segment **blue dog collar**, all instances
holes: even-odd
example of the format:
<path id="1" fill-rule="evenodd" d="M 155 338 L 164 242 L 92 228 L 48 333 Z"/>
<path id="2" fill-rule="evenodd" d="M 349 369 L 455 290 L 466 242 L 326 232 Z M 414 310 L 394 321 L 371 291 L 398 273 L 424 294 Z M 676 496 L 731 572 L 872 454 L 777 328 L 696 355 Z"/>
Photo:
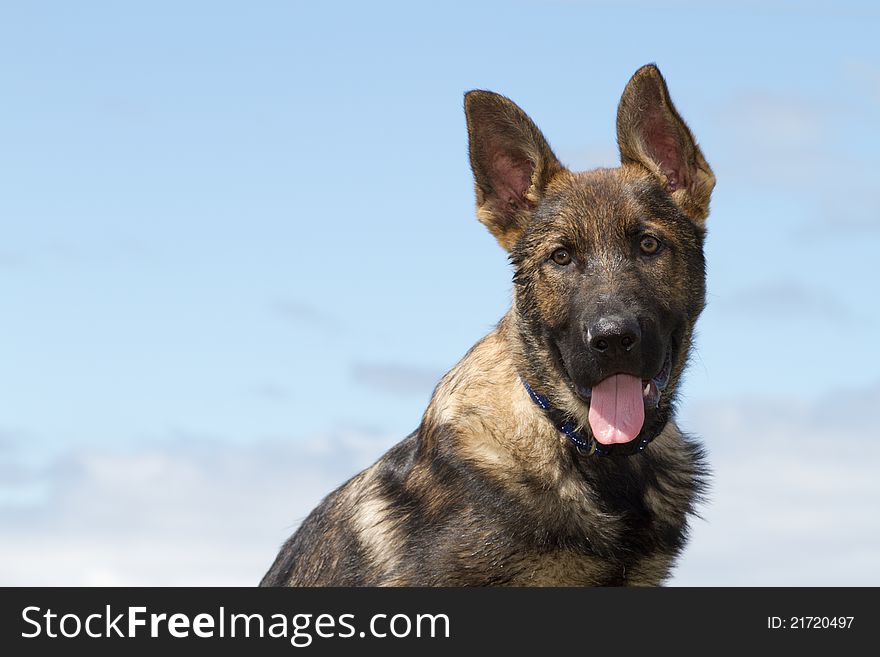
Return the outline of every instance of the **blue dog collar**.
<path id="1" fill-rule="evenodd" d="M 617 452 L 624 452 L 617 448 L 623 446 L 606 446 L 599 443 L 594 438 L 585 436 L 581 432 L 577 431 L 571 419 L 566 416 L 552 405 L 547 397 L 535 391 L 525 380 L 521 379 L 525 389 L 534 403 L 542 409 L 557 429 L 570 440 L 581 455 L 590 455 L 595 454 L 601 457 L 605 457 Z M 650 442 L 651 438 L 641 438 L 635 451 L 640 452 L 644 450 Z"/>

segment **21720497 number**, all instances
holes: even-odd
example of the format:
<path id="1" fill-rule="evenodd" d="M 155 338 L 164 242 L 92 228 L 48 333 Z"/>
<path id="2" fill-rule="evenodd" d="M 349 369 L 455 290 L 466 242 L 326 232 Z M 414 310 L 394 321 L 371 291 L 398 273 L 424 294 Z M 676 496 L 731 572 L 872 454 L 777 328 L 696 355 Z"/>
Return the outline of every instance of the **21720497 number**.
<path id="1" fill-rule="evenodd" d="M 768 629 L 851 629 L 854 620 L 854 616 L 794 616 L 786 618 L 775 616 L 769 616 L 767 619 L 767 625 Z"/>

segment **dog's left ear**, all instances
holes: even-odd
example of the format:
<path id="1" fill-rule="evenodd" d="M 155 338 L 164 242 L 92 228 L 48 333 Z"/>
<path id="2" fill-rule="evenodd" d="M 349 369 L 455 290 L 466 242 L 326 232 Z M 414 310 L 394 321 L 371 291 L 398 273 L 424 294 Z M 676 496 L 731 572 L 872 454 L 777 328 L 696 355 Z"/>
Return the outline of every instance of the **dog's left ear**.
<path id="1" fill-rule="evenodd" d="M 640 165 L 656 176 L 678 206 L 693 221 L 702 225 L 708 215 L 710 196 L 715 184 L 715 177 L 689 129 L 678 113 L 671 101 L 666 83 L 657 67 L 651 63 L 638 69 L 625 88 L 618 108 L 617 123 L 618 142 L 622 163 Z"/>
<path id="2" fill-rule="evenodd" d="M 551 178 L 563 168 L 540 131 L 524 111 L 507 98 L 492 92 L 476 90 L 466 93 L 464 103 L 467 122 L 471 165 L 475 180 L 477 203 L 477 218 L 487 227 L 506 250 L 511 249 L 528 223 Z"/>

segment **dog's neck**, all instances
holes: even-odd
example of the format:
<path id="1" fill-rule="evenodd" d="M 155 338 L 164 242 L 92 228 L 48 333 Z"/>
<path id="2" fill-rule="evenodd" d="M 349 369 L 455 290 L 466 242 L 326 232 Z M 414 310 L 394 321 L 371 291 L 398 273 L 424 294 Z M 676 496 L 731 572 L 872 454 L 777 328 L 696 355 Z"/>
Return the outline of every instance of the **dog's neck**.
<path id="1" fill-rule="evenodd" d="M 452 433 L 461 448 L 480 460 L 499 465 L 505 462 L 522 469 L 522 464 L 511 463 L 516 456 L 528 454 L 530 462 L 556 466 L 569 457 L 570 446 L 539 407 L 535 405 L 523 385 L 517 361 L 522 351 L 511 330 L 512 314 L 508 313 L 493 331 L 474 346 L 462 360 L 445 375 L 437 387 L 423 419 L 426 436 L 445 433 L 444 429 L 453 429 Z"/>

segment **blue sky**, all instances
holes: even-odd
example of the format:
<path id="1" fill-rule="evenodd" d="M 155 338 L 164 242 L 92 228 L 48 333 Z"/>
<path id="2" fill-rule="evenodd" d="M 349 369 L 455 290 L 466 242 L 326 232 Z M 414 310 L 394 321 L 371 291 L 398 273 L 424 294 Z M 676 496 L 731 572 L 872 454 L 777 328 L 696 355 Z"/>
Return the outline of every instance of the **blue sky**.
<path id="1" fill-rule="evenodd" d="M 855 456 L 826 472 L 820 462 L 805 460 L 797 487 L 838 491 L 880 436 L 866 417 L 880 399 L 876 249 L 880 233 L 877 201 L 880 95 L 879 11 L 869 3 L 571 2 L 365 3 L 22 3 L 0 9 L 0 299 L 0 516 L 9 525 L 7 555 L 43 534 L 73 544 L 87 539 L 49 526 L 98 522 L 78 516 L 99 497 L 118 497 L 156 512 L 154 535 L 177 537 L 160 510 L 220 485 L 204 454 L 223 460 L 240 496 L 262 504 L 283 494 L 296 499 L 294 510 L 277 505 L 254 526 L 240 581 L 257 580 L 278 542 L 314 501 L 416 426 L 436 380 L 502 317 L 509 304 L 510 272 L 504 254 L 474 216 L 462 102 L 463 91 L 481 87 L 505 93 L 531 114 L 563 161 L 576 170 L 616 164 L 614 118 L 619 95 L 632 72 L 646 62 L 657 62 L 719 180 L 708 225 L 709 299 L 682 399 L 682 425 L 701 432 L 715 458 L 718 519 L 706 508 L 707 525 L 694 535 L 700 569 L 682 570 L 683 583 L 713 583 L 732 565 L 711 556 L 737 528 L 732 501 L 742 492 L 726 473 L 745 472 L 753 451 L 800 459 L 804 433 L 821 442 L 839 434 L 839 453 Z M 798 496 L 767 484 L 765 518 L 796 514 Z M 81 581 L 139 583 L 147 576 L 123 564 Z M 136 481 L 178 482 L 180 498 L 153 500 Z M 877 521 L 855 546 L 875 568 L 880 561 Z M 130 535 L 121 530 L 104 541 L 107 563 Z M 168 548 L 169 583 L 190 582 Z M 360 457 L 327 457 L 328 446 L 342 446 Z M 855 519 L 835 530 L 843 538 L 865 523 Z M 130 512 L 123 502 L 107 511 L 112 519 Z M 283 453 L 286 467 L 258 459 Z"/>

